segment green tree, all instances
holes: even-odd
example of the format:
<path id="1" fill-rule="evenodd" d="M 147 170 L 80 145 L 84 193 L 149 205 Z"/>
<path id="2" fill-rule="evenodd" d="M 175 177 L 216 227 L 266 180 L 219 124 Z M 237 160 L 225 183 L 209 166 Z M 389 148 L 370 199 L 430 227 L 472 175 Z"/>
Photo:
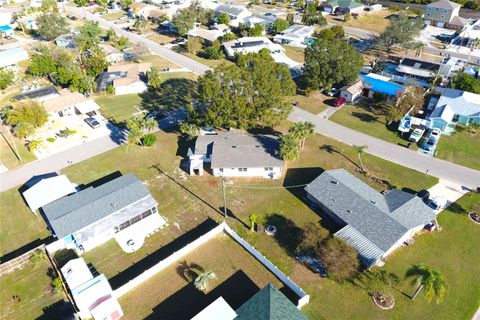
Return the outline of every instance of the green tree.
<path id="1" fill-rule="evenodd" d="M 102 31 L 97 21 L 87 21 L 78 29 L 79 33 L 75 38 L 77 46 L 79 47 L 81 52 L 85 50 L 90 49 L 98 44 L 100 40 L 100 35 Z"/>
<path id="2" fill-rule="evenodd" d="M 38 149 L 45 146 L 43 140 L 36 139 L 32 139 L 32 140 L 27 141 L 26 145 L 29 151 L 32 152 L 33 152 Z"/>
<path id="3" fill-rule="evenodd" d="M 57 1 L 55 0 L 42 0 L 42 4 L 40 10 L 44 13 L 50 12 L 57 13 L 58 13 L 58 8 Z"/>
<path id="4" fill-rule="evenodd" d="M 191 139 L 192 139 L 198 136 L 199 134 L 200 129 L 199 129 L 198 125 L 184 121 L 182 121 L 181 123 L 180 121 L 179 128 L 181 133 L 186 135 Z"/>
<path id="5" fill-rule="evenodd" d="M 404 115 L 404 112 L 398 108 L 394 106 L 385 106 L 385 107 L 387 110 L 385 117 L 386 123 L 387 127 L 388 126 L 394 122 L 397 122 L 401 120 Z"/>
<path id="6" fill-rule="evenodd" d="M 158 125 L 156 120 L 152 117 L 147 117 L 142 120 L 141 125 L 142 130 L 147 130 L 145 131 L 150 132 L 154 130 Z"/>
<path id="7" fill-rule="evenodd" d="M 35 249 L 30 257 L 30 261 L 34 266 L 43 261 L 46 261 L 47 257 L 45 251 L 44 251 L 40 249 Z"/>
<path id="8" fill-rule="evenodd" d="M 74 0 L 74 2 L 78 7 L 82 7 L 86 6 L 89 2 L 89 0 Z"/>
<path id="9" fill-rule="evenodd" d="M 142 141 L 143 146 L 147 147 L 151 147 L 152 146 L 156 143 L 157 139 L 156 135 L 152 134 L 147 134 L 143 136 Z"/>
<path id="10" fill-rule="evenodd" d="M 298 139 L 292 134 L 284 134 L 281 138 L 279 151 L 281 156 L 283 160 L 287 161 L 291 161 L 297 159 L 299 155 L 299 148 Z"/>
<path id="11" fill-rule="evenodd" d="M 425 102 L 424 93 L 423 89 L 421 87 L 413 86 L 408 86 L 403 92 L 399 92 L 397 95 L 396 107 L 405 114 L 411 110 L 415 113 L 422 108 Z"/>
<path id="12" fill-rule="evenodd" d="M 208 290 L 209 284 L 211 280 L 217 279 L 216 275 L 214 272 L 210 271 L 205 271 L 198 275 L 195 279 L 194 284 L 197 289 L 201 291 L 205 291 Z"/>
<path id="13" fill-rule="evenodd" d="M 107 35 L 108 41 L 115 42 L 116 42 L 117 38 L 117 36 L 116 31 L 112 28 L 110 28 L 107 32 L 106 37 Z"/>
<path id="14" fill-rule="evenodd" d="M 134 1 L 132 0 L 120 0 L 119 3 L 121 7 L 125 9 L 129 8 L 130 5 L 133 4 Z"/>
<path id="15" fill-rule="evenodd" d="M 294 23 L 294 15 L 292 13 L 288 13 L 286 17 L 286 21 L 290 24 L 288 25 L 293 25 Z"/>
<path id="16" fill-rule="evenodd" d="M 412 279 L 412 283 L 418 286 L 416 291 L 413 296 L 412 301 L 416 297 L 422 288 L 425 288 L 425 296 L 427 301 L 430 302 L 435 298 L 437 303 L 440 303 L 443 299 L 447 289 L 445 281 L 441 273 L 431 268 L 424 264 L 420 264 L 411 267 L 406 273 L 406 277 Z"/>
<path id="17" fill-rule="evenodd" d="M 343 39 L 345 36 L 345 32 L 343 26 L 339 25 L 335 25 L 330 28 L 330 29 L 334 34 L 336 39 Z"/>
<path id="18" fill-rule="evenodd" d="M 414 41 L 418 36 L 423 25 L 423 19 L 416 17 L 412 18 L 404 14 L 398 14 L 400 15 L 394 16 L 390 19 L 390 23 L 383 33 L 382 33 L 377 37 L 376 42 L 377 46 L 386 49 L 387 53 L 391 53 L 394 46 L 398 46 L 403 48 L 407 48 L 411 47 Z"/>
<path id="19" fill-rule="evenodd" d="M 289 28 L 290 24 L 287 20 L 281 19 L 276 19 L 272 24 L 272 31 L 275 33 L 279 33 Z"/>
<path id="20" fill-rule="evenodd" d="M 217 17 L 217 21 L 219 24 L 223 24 L 228 25 L 230 22 L 230 18 L 228 14 L 224 13 L 220 13 Z"/>
<path id="21" fill-rule="evenodd" d="M 189 39 L 184 45 L 187 49 L 187 51 L 191 53 L 195 53 L 200 50 L 201 50 L 202 46 L 202 44 L 199 39 L 192 37 L 193 38 L 189 38 Z"/>
<path id="22" fill-rule="evenodd" d="M 188 8 L 184 9 L 181 9 L 172 19 L 172 25 L 175 30 L 178 34 L 178 35 L 183 36 L 187 34 L 193 27 L 195 22 L 196 22 L 196 17 L 194 12 Z"/>
<path id="23" fill-rule="evenodd" d="M 352 278 L 357 272 L 360 266 L 360 262 L 358 258 L 358 254 L 353 248 L 340 238 L 336 237 L 332 237 L 322 243 L 324 244 L 318 248 L 317 253 L 318 256 L 322 262 L 329 277 L 339 282 L 344 282 L 344 281 Z"/>
<path id="24" fill-rule="evenodd" d="M 44 13 L 37 18 L 36 23 L 38 27 L 37 34 L 43 38 L 48 41 L 54 40 L 57 37 L 68 32 L 68 24 L 64 17 L 60 15 L 53 13 Z"/>
<path id="25" fill-rule="evenodd" d="M 221 42 L 226 42 L 231 41 L 236 39 L 238 37 L 233 33 L 228 33 L 224 35 L 223 35 L 221 39 L 223 41 Z"/>
<path id="26" fill-rule="evenodd" d="M 160 70 L 156 67 L 151 67 L 151 68 L 147 73 L 148 85 L 152 88 L 156 90 L 160 88 L 161 84 L 163 83 L 163 79 Z"/>
<path id="27" fill-rule="evenodd" d="M 318 39 L 312 46 L 306 48 L 305 53 L 304 75 L 305 85 L 310 89 L 316 89 L 321 88 L 330 89 L 335 84 L 346 84 L 355 80 L 359 73 L 364 62 L 362 56 L 354 47 L 343 41 L 330 41 L 322 39 Z"/>
<path id="28" fill-rule="evenodd" d="M 252 231 L 256 230 L 255 229 L 255 226 L 257 222 L 257 215 L 254 213 L 253 213 L 249 215 L 250 229 Z"/>
<path id="29" fill-rule="evenodd" d="M 265 30 L 264 29 L 263 25 L 259 23 L 255 23 L 253 27 L 249 29 L 249 35 L 253 37 L 255 37 L 263 35 Z"/>
<path id="30" fill-rule="evenodd" d="M 393 288 L 400 283 L 400 278 L 396 274 L 387 272 L 386 270 L 374 270 L 365 273 L 367 280 L 367 289 L 372 297 L 379 303 L 383 306 L 392 308 L 395 303 L 393 292 Z"/>
<path id="31" fill-rule="evenodd" d="M 361 166 L 362 172 L 366 172 L 362 159 L 362 155 L 366 152 L 364 151 L 369 147 L 366 145 L 361 145 L 359 146 L 353 146 L 357 153 L 357 156 L 359 160 L 359 162 Z"/>
<path id="32" fill-rule="evenodd" d="M 140 17 L 141 16 L 136 16 L 135 19 L 135 21 L 133 25 L 133 28 L 139 32 L 141 32 L 147 25 L 147 21 Z"/>
<path id="33" fill-rule="evenodd" d="M 475 78 L 464 72 L 460 72 L 452 78 L 451 82 L 451 86 L 456 89 L 473 93 L 480 94 L 480 80 L 475 79 Z"/>
<path id="34" fill-rule="evenodd" d="M 211 46 L 207 48 L 202 52 L 203 57 L 210 60 L 217 60 L 223 58 L 223 52 L 221 48 L 216 48 L 212 46 Z"/>
<path id="35" fill-rule="evenodd" d="M 88 54 L 85 54 L 83 61 L 84 65 L 83 66 L 85 70 L 87 75 L 95 78 L 99 75 L 105 70 L 106 70 L 109 65 L 106 59 L 106 56 L 103 50 L 99 46 L 95 46 L 90 49 Z"/>
<path id="36" fill-rule="evenodd" d="M 127 143 L 130 144 L 142 144 L 141 139 L 143 136 L 142 123 L 143 119 L 139 117 L 135 117 L 128 119 L 126 123 L 126 126 L 129 132 L 127 138 Z"/>
<path id="37" fill-rule="evenodd" d="M 413 48 L 415 51 L 415 56 L 418 57 L 421 55 L 427 46 L 424 42 L 418 41 L 413 44 Z"/>
<path id="38" fill-rule="evenodd" d="M 5 69 L 0 69 L 0 90 L 4 90 L 5 89 L 11 84 L 12 84 L 15 76 L 13 72 L 13 71 Z"/>
<path id="39" fill-rule="evenodd" d="M 77 91 L 81 93 L 90 93 L 94 90 L 96 85 L 95 82 L 95 78 L 91 76 L 86 75 L 80 72 L 81 73 L 75 74 L 70 83 L 69 87 L 72 91 L 73 90 Z"/>
<path id="40" fill-rule="evenodd" d="M 308 136 L 313 135 L 315 132 L 315 125 L 311 122 L 306 121 L 302 121 L 302 122 L 295 123 L 291 128 L 290 126 L 289 133 L 292 134 L 299 142 L 300 140 L 300 148 L 302 149 L 304 148 L 305 140 Z"/>
<path id="41" fill-rule="evenodd" d="M 12 125 L 14 133 L 17 137 L 21 138 L 25 138 L 33 134 L 36 128 L 43 126 L 48 120 L 48 115 L 43 106 L 35 101 L 27 101 L 18 103 L 15 108 L 9 111 L 6 119 L 6 123 Z"/>
<path id="42" fill-rule="evenodd" d="M 352 19 L 352 17 L 351 12 L 350 14 L 349 12 L 345 14 L 343 20 L 345 22 L 351 21 Z"/>
<path id="43" fill-rule="evenodd" d="M 306 7 L 305 12 L 302 18 L 302 22 L 307 25 L 312 25 L 316 24 L 322 26 L 328 25 L 327 24 L 325 17 L 317 10 L 318 4 L 317 2 L 309 2 Z"/>

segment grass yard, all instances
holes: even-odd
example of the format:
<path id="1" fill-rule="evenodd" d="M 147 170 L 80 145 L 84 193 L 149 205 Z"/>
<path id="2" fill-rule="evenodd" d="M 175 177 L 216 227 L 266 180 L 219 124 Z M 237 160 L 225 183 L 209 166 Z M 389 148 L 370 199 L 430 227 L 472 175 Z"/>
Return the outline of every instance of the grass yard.
<path id="1" fill-rule="evenodd" d="M 144 62 L 151 63 L 153 67 L 156 67 L 161 69 L 166 68 L 180 68 L 180 66 L 172 62 L 157 55 L 149 55 L 141 58 L 141 62 Z"/>
<path id="2" fill-rule="evenodd" d="M 285 53 L 287 56 L 295 61 L 302 63 L 305 61 L 304 52 L 304 48 L 300 48 L 284 45 L 283 48 L 285 49 Z"/>
<path id="3" fill-rule="evenodd" d="M 340 17 L 330 17 L 337 23 L 341 21 L 342 25 L 350 27 L 362 29 L 370 31 L 377 33 L 382 33 L 390 24 L 389 17 L 393 13 L 389 10 L 384 9 L 380 11 L 370 12 L 363 14 L 357 19 L 352 19 L 347 22 L 343 22 L 343 17 L 339 18 Z"/>
<path id="4" fill-rule="evenodd" d="M 139 110 L 134 107 L 141 104 L 142 98 L 137 94 L 131 94 L 127 95 L 123 95 L 119 96 L 111 95 L 102 96 L 94 100 L 101 106 L 101 112 L 106 118 L 111 119 L 118 123 L 125 121 Z"/>
<path id="5" fill-rule="evenodd" d="M 475 133 L 462 126 L 457 126 L 453 135 L 449 136 L 443 135 L 439 141 L 436 151 L 436 157 L 468 167 L 478 170 L 480 170 L 480 131 L 478 128 Z"/>
<path id="6" fill-rule="evenodd" d="M 404 145 L 404 146 L 408 144 L 407 140 L 402 138 L 398 135 L 399 131 L 391 131 L 386 127 L 385 110 L 381 106 L 368 108 L 368 106 L 352 105 L 345 105 L 332 116 L 331 115 L 330 120 L 355 130 L 375 137 L 395 144 Z M 412 144 L 415 149 L 417 144 Z M 394 124 L 395 130 L 396 128 L 396 124 Z"/>
<path id="7" fill-rule="evenodd" d="M 19 192 L 18 189 L 14 188 L 4 192 L 0 193 L 0 225 L 1 229 L 0 236 L 0 257 L 32 242 L 38 239 L 44 239 L 50 235 L 42 218 L 40 217 L 37 219 L 27 206 Z"/>
<path id="8" fill-rule="evenodd" d="M 148 281 L 119 299 L 120 303 L 125 314 L 125 319 L 144 319 L 148 317 L 171 319 L 183 319 L 190 318 L 216 299 L 221 296 L 235 309 L 269 283 L 273 283 L 278 288 L 282 288 L 283 284 L 259 262 L 231 238 L 225 235 L 219 235 L 156 275 Z M 209 289 L 205 294 L 196 289 L 191 282 L 184 277 L 184 271 L 191 271 L 194 278 L 199 272 L 197 268 L 189 269 L 190 265 L 197 265 L 204 269 L 215 273 L 218 279 L 210 281 Z"/>
<path id="9" fill-rule="evenodd" d="M 11 139 L 10 143 L 14 143 L 19 154 L 20 158 L 22 162 L 19 161 L 14 152 L 10 147 L 3 137 L 0 137 L 0 163 L 7 167 L 10 170 L 20 167 L 23 164 L 36 160 L 34 153 L 28 151 L 28 150 L 25 146 L 20 140 L 16 138 L 11 135 L 7 135 L 7 138 Z"/>
<path id="10" fill-rule="evenodd" d="M 107 14 L 102 15 L 101 17 L 106 20 L 109 21 L 115 21 L 119 19 L 122 15 L 126 14 L 126 11 L 122 10 L 121 10 Z"/>
<path id="11" fill-rule="evenodd" d="M 209 67 L 214 68 L 221 64 L 225 63 L 226 64 L 231 64 L 234 63 L 224 58 L 217 60 L 211 60 L 202 58 L 195 54 L 191 53 L 188 52 L 182 49 L 178 49 L 178 52 L 196 61 L 208 66 Z"/>
<path id="12" fill-rule="evenodd" d="M 48 274 L 51 267 L 48 259 L 35 264 L 29 263 L 23 268 L 6 275 L 0 276 L 0 299 L 2 302 L 0 305 L 0 319 L 39 319 L 43 316 L 47 319 L 53 319 L 45 316 L 44 309 L 66 298 L 63 292 L 53 293 L 50 284 L 52 280 Z M 19 298 L 14 299 L 14 296 Z"/>
<path id="13" fill-rule="evenodd" d="M 167 35 L 159 33 L 155 31 L 152 31 L 154 32 L 147 36 L 147 39 L 149 39 L 158 43 L 162 45 L 169 43 L 176 39 L 175 37 L 171 35 Z"/>
<path id="14" fill-rule="evenodd" d="M 300 108 L 315 114 L 317 114 L 323 111 L 330 106 L 325 103 L 329 100 L 334 100 L 334 98 L 326 96 L 317 90 L 312 92 L 309 96 L 300 95 L 296 95 L 292 97 L 287 98 L 289 102 L 294 103 L 298 101 L 300 103 L 299 106 Z"/>

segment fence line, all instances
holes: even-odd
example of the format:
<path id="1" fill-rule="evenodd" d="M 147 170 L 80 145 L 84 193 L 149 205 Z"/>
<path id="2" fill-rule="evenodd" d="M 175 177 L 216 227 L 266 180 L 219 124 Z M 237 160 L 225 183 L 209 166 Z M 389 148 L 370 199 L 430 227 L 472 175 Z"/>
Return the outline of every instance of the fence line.
<path id="1" fill-rule="evenodd" d="M 29 262 L 32 255 L 35 250 L 44 250 L 45 246 L 46 245 L 42 244 L 38 246 L 19 256 L 15 258 L 0 264 L 0 276 L 5 275 L 14 271 L 15 270 L 23 268 Z"/>

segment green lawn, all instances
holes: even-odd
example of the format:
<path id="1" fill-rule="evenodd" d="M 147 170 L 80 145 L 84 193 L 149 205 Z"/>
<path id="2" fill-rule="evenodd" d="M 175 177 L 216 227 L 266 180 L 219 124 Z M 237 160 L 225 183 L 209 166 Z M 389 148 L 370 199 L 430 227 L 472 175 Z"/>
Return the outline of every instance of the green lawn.
<path id="1" fill-rule="evenodd" d="M 0 257 L 31 242 L 38 239 L 44 239 L 50 235 L 42 218 L 38 218 L 30 211 L 19 192 L 18 189 L 14 188 L 4 192 L 0 193 L 0 226 L 1 230 L 0 235 Z"/>
<path id="2" fill-rule="evenodd" d="M 396 129 L 396 123 L 394 126 L 393 131 L 386 127 L 385 111 L 381 106 L 377 106 L 370 108 L 357 105 L 345 105 L 332 116 L 331 115 L 330 120 L 355 130 L 375 137 L 395 144 L 405 145 L 409 142 L 406 140 L 401 138 L 398 134 L 399 133 Z"/>
<path id="3" fill-rule="evenodd" d="M 0 308 L 0 319 L 36 319 L 43 315 L 43 309 L 66 298 L 63 292 L 53 293 L 51 289 L 51 279 L 48 274 L 50 266 L 49 259 L 41 261 L 36 265 L 29 263 L 22 269 L 17 270 L 9 274 L 0 277 L 0 297 L 1 301 Z M 19 298 L 14 299 L 14 296 Z"/>
<path id="4" fill-rule="evenodd" d="M 11 170 L 19 167 L 23 164 L 36 160 L 36 158 L 34 154 L 28 150 L 25 146 L 20 140 L 16 138 L 11 135 L 6 135 L 7 139 L 12 139 L 8 141 L 12 144 L 14 143 L 19 154 L 19 156 L 22 162 L 19 161 L 14 152 L 10 147 L 3 137 L 0 137 L 0 163 L 1 163 Z"/>
<path id="5" fill-rule="evenodd" d="M 315 114 L 317 114 L 323 111 L 329 107 L 326 103 L 327 100 L 332 100 L 332 98 L 327 96 L 323 94 L 319 90 L 314 91 L 307 96 L 301 95 L 296 95 L 292 97 L 287 97 L 288 101 L 292 103 L 299 102 L 299 106 L 300 108 Z"/>
<path id="6" fill-rule="evenodd" d="M 304 50 L 303 48 L 299 48 L 286 45 L 282 47 L 285 49 L 285 53 L 287 56 L 295 61 L 302 63 L 303 63 L 305 59 L 304 54 Z"/>
<path id="7" fill-rule="evenodd" d="M 172 62 L 157 55 L 149 55 L 141 58 L 142 63 L 143 62 L 148 62 L 152 64 L 152 67 L 156 67 L 161 69 L 166 68 L 180 68 L 180 66 Z"/>
<path id="8" fill-rule="evenodd" d="M 456 130 L 452 136 L 447 136 L 443 135 L 439 141 L 436 150 L 436 157 L 452 162 L 478 170 L 480 170 L 480 129 L 477 129 L 475 133 L 474 133 L 467 128 L 461 126 L 457 126 Z"/>
<path id="9" fill-rule="evenodd" d="M 111 119 L 118 123 L 125 121 L 139 110 L 134 107 L 140 105 L 142 100 L 138 94 L 131 94 L 127 95 L 122 95 L 118 96 L 112 95 L 103 96 L 94 100 L 99 104 L 101 108 L 101 112 L 106 118 Z"/>
<path id="10" fill-rule="evenodd" d="M 122 10 L 118 10 L 120 11 L 112 12 L 114 13 L 105 14 L 101 16 L 102 18 L 108 21 L 114 21 L 119 19 L 122 15 L 126 14 L 126 11 Z"/>
<path id="11" fill-rule="evenodd" d="M 196 61 L 208 66 L 209 67 L 214 68 L 219 65 L 224 63 L 227 64 L 231 64 L 234 63 L 224 58 L 217 60 L 213 60 L 205 59 L 195 54 L 191 53 L 188 52 L 182 49 L 179 49 L 179 53 L 180 53 Z"/>

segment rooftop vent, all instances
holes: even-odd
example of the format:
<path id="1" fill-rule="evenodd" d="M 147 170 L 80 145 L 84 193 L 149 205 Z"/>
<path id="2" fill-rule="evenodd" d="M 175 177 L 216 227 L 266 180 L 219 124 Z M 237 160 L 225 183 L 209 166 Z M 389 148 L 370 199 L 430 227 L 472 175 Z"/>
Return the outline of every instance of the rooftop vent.
<path id="1" fill-rule="evenodd" d="M 255 148 L 260 148 L 260 146 L 259 145 L 255 145 Z"/>
<path id="2" fill-rule="evenodd" d="M 351 213 L 353 212 L 349 209 L 347 209 L 348 214 L 349 213 Z"/>
<path id="3" fill-rule="evenodd" d="M 236 146 L 232 146 L 232 148 L 236 148 Z"/>
<path id="4" fill-rule="evenodd" d="M 334 180 L 329 181 L 333 184 L 337 184 L 339 183 L 335 180 Z"/>
<path id="5" fill-rule="evenodd" d="M 376 201 L 371 200 L 370 202 L 373 204 L 376 204 Z"/>

